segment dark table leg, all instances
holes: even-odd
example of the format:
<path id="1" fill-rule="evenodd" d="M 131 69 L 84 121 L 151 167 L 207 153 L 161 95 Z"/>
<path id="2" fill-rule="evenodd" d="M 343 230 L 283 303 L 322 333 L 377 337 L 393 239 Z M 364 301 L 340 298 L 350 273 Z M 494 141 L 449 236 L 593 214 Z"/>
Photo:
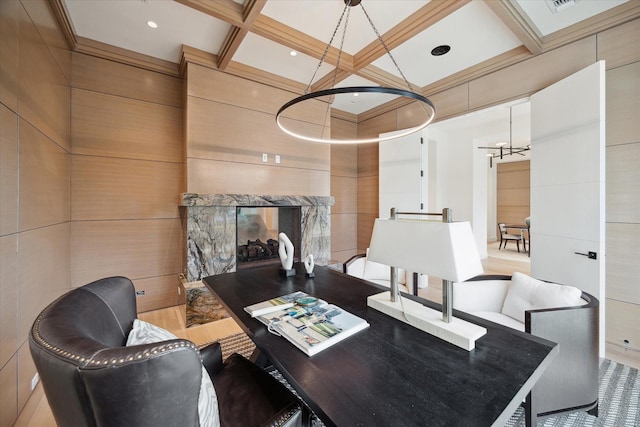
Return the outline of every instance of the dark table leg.
<path id="1" fill-rule="evenodd" d="M 531 393 L 529 393 L 525 401 L 525 423 L 526 427 L 537 427 L 537 411 L 534 406 L 532 402 Z"/>

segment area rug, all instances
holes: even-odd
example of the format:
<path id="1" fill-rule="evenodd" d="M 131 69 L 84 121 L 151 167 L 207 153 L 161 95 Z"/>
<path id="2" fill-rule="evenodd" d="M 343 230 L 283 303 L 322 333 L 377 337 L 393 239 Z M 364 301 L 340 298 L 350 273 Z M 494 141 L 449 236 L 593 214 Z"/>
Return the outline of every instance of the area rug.
<path id="1" fill-rule="evenodd" d="M 585 412 L 581 412 L 553 417 L 538 422 L 538 426 L 545 427 L 601 427 L 635 427 L 640 426 L 640 412 L 639 408 L 640 396 L 640 382 L 637 369 L 606 359 L 601 359 L 599 374 L 599 417 L 594 417 Z M 521 427 L 525 426 L 524 408 L 519 408 L 507 423 L 506 427 Z"/>
<path id="2" fill-rule="evenodd" d="M 237 352 L 246 358 L 249 358 L 255 349 L 255 345 L 245 333 L 238 333 L 216 340 L 221 344 L 222 358 L 224 360 L 232 354 Z"/>
<path id="3" fill-rule="evenodd" d="M 538 426 L 545 427 L 636 427 L 640 426 L 640 379 L 637 369 L 616 362 L 608 359 L 601 359 L 599 374 L 599 417 L 594 417 L 585 412 L 581 412 L 547 418 L 538 422 Z M 256 347 L 244 332 L 219 339 L 221 345 L 224 359 L 234 352 L 237 352 L 248 358 Z M 525 427 L 524 409 L 520 406 L 506 424 L 505 427 Z M 273 376 L 288 387 L 293 393 L 298 395 L 278 370 L 272 367 L 268 371 Z M 321 427 L 323 425 L 317 417 L 313 416 L 312 421 L 313 426 Z"/>

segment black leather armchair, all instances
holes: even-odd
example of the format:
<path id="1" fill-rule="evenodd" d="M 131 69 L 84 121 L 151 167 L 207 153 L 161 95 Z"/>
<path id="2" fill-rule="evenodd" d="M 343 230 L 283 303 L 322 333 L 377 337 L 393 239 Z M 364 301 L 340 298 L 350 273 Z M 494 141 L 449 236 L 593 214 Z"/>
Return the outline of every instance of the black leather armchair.
<path id="1" fill-rule="evenodd" d="M 35 321 L 30 333 L 30 350 L 58 426 L 111 426 L 115 427 L 134 426 L 199 426 L 198 401 L 203 363 L 214 384 L 222 426 L 299 426 L 303 424 L 303 405 L 287 388 L 266 372 L 240 355 L 234 354 L 223 363 L 219 343 L 214 343 L 200 350 L 190 341 L 182 339 L 125 347 L 126 340 L 136 317 L 135 290 L 130 280 L 123 277 L 114 277 L 99 280 L 66 293 L 44 309 Z"/>

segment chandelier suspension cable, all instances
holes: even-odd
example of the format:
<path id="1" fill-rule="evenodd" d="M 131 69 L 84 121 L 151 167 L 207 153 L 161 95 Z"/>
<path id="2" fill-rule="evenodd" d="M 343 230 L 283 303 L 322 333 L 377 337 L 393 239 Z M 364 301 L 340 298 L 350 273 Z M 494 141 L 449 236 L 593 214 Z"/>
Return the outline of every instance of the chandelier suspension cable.
<path id="1" fill-rule="evenodd" d="M 363 5 L 360 2 L 360 6 L 364 13 L 364 14 L 373 30 L 377 38 L 394 65 L 406 84 L 409 90 L 413 92 L 414 91 L 412 86 L 398 65 L 396 61 L 388 47 L 370 17 Z"/>
<path id="2" fill-rule="evenodd" d="M 345 24 L 343 30 L 342 36 L 332 80 L 331 87 L 335 87 L 339 70 L 343 47 L 349 20 L 351 4 L 351 0 L 347 0 L 345 3 L 345 7 L 334 31 L 328 43 L 316 69 L 305 91 L 305 94 L 309 94 L 313 82 L 318 71 L 321 67 L 327 55 L 331 45 L 338 31 L 342 21 L 346 14 Z M 331 104 L 335 98 L 335 94 L 332 94 L 326 102 L 325 117 L 330 117 Z"/>
<path id="3" fill-rule="evenodd" d="M 325 49 L 313 74 L 305 90 L 305 94 L 309 93 L 314 80 L 317 74 L 324 62 L 334 39 L 338 31 L 345 14 L 347 15 L 344 28 L 335 68 L 332 86 L 335 85 L 339 68 L 346 31 L 348 26 L 348 22 L 350 11 L 351 0 L 348 0 L 342 13 L 331 37 L 325 48 Z"/>

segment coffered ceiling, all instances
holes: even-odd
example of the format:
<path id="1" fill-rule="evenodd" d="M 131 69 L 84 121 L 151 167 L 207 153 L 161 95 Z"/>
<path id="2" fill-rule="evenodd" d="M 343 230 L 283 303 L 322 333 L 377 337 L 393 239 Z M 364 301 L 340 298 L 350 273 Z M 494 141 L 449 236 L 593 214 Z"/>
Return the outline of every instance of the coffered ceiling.
<path id="1" fill-rule="evenodd" d="M 362 0 L 361 6 L 349 8 L 347 33 L 339 56 L 342 28 L 338 31 L 322 65 L 319 61 L 345 8 L 343 0 L 52 0 L 67 25 L 68 37 L 75 50 L 109 57 L 178 76 L 183 57 L 190 55 L 210 62 L 215 68 L 302 94 L 310 83 L 313 90 L 337 86 L 365 85 L 407 87 L 401 74 L 377 38 L 363 10 L 367 13 L 402 72 L 415 91 L 428 96 L 466 80 L 519 61 L 640 16 L 640 1 L 633 0 L 554 0 L 562 5 L 558 11 L 552 11 L 552 0 Z M 332 106 L 349 114 L 362 114 L 383 101 L 362 96 Z M 430 50 L 441 45 L 451 45 L 450 53 L 434 57 Z M 148 20 L 157 23 L 155 30 L 147 26 Z"/>

